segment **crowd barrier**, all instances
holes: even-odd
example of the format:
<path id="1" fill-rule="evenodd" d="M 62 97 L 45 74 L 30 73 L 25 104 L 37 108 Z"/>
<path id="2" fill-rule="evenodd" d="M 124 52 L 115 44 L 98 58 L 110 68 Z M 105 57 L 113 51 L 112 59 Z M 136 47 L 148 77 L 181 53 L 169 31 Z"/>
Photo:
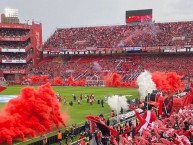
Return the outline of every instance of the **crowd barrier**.
<path id="1" fill-rule="evenodd" d="M 48 137 L 47 140 L 47 145 L 50 145 L 58 142 L 57 137 L 57 135 L 53 135 L 55 136 Z M 64 132 L 62 133 L 62 137 L 63 139 L 68 141 L 70 137 L 69 138 L 70 133 L 69 135 L 70 131 L 68 129 L 68 133 Z M 41 140 L 28 144 L 31 145 L 42 145 L 43 143 L 43 139 L 39 139 Z M 82 126 L 77 128 L 77 132 L 78 134 L 83 131 L 85 130 L 85 126 Z M 77 144 L 77 140 L 76 142 L 70 144 L 72 145 L 76 145 Z"/>
<path id="2" fill-rule="evenodd" d="M 132 121 L 136 120 L 136 118 L 134 114 L 134 111 L 130 111 L 124 114 L 119 115 L 119 121 L 121 122 L 113 122 L 116 120 L 117 116 L 114 117 L 110 119 L 110 120 L 113 125 L 113 126 L 117 126 L 118 123 L 125 123 L 127 121 Z M 50 145 L 58 142 L 57 137 L 57 135 L 53 135 L 55 136 L 48 137 L 47 140 L 47 145 Z M 70 136 L 71 136 L 69 129 L 67 134 L 66 131 L 62 133 L 62 137 L 65 143 L 69 140 L 70 140 Z M 77 128 L 76 132 L 77 133 L 72 135 L 77 135 L 81 133 L 83 131 L 85 131 L 85 127 L 84 125 L 82 126 Z M 34 142 L 28 145 L 41 145 L 43 144 L 43 140 L 39 140 L 39 141 Z M 72 141 L 71 145 L 78 145 L 80 140 L 78 140 L 73 142 Z M 143 110 L 138 108 L 139 109 L 135 109 L 141 114 L 145 113 L 143 111 Z"/>

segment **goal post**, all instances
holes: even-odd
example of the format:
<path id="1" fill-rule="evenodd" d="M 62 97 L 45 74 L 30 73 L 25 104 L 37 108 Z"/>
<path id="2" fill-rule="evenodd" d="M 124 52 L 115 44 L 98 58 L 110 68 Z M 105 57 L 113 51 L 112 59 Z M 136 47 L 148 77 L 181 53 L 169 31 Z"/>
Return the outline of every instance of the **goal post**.
<path id="1" fill-rule="evenodd" d="M 86 86 L 105 86 L 104 80 L 86 80 Z"/>

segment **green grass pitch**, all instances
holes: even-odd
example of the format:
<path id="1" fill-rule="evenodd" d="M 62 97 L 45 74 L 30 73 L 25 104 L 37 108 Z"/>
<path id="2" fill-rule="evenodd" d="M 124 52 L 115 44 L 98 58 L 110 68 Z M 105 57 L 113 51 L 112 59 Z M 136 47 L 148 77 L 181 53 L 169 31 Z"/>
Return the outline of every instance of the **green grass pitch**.
<path id="1" fill-rule="evenodd" d="M 139 97 L 138 96 L 138 94 L 137 89 L 133 88 L 120 88 L 100 87 L 70 87 L 58 86 L 54 86 L 52 87 L 55 92 L 59 92 L 62 97 L 62 99 L 63 100 L 64 97 L 65 96 L 67 100 L 67 104 L 62 103 L 64 101 L 61 102 L 61 112 L 63 113 L 67 113 L 70 117 L 70 119 L 66 122 L 67 126 L 69 126 L 75 123 L 79 125 L 83 124 L 86 121 L 84 117 L 86 115 L 98 115 L 102 113 L 103 115 L 104 113 L 107 118 L 110 114 L 111 108 L 107 105 L 109 104 L 104 104 L 104 108 L 101 107 L 101 105 L 97 104 L 97 100 L 101 100 L 104 96 L 121 95 L 132 95 L 132 97 L 127 99 L 131 99 Z M 21 88 L 25 87 L 23 86 L 9 86 L 5 91 L 1 92 L 0 91 L 0 95 L 18 95 L 20 92 Z M 81 93 L 83 96 L 83 100 L 81 104 L 80 105 L 76 102 L 74 102 L 73 106 L 70 106 L 68 102 L 73 101 L 72 94 L 74 94 L 78 97 Z M 95 101 L 93 105 L 91 105 L 88 103 L 86 103 L 86 101 L 84 97 L 86 94 L 89 95 L 93 94 L 95 97 Z M 38 139 L 38 138 L 23 143 L 21 142 L 17 143 L 19 144 L 27 144 Z M 5 105 L 5 103 L 0 103 L 0 109 L 2 109 Z M 50 133 L 46 136 L 50 136 L 56 134 L 56 132 L 52 132 L 54 133 Z M 36 85 L 35 88 L 37 88 Z"/>

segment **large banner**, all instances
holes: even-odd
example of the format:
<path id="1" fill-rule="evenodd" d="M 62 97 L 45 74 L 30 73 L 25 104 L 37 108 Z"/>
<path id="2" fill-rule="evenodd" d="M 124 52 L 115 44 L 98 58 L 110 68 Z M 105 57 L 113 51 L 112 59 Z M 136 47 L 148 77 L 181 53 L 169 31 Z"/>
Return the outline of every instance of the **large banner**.
<path id="1" fill-rule="evenodd" d="M 88 53 L 90 50 L 91 55 L 92 53 L 93 52 L 99 53 L 99 52 L 103 53 L 107 52 L 105 53 L 110 53 L 112 51 L 125 51 L 125 48 L 120 47 L 116 48 L 104 48 L 90 47 L 86 47 L 86 49 L 79 49 L 81 50 L 73 49 L 66 49 L 66 53 L 67 52 L 70 54 L 78 54 L 78 51 L 80 55 L 81 54 Z M 48 49 L 44 49 L 44 51 L 51 51 Z"/>
<path id="2" fill-rule="evenodd" d="M 0 48 L 1 52 L 25 52 L 25 49 L 23 48 L 12 48 L 14 49 L 8 48 Z"/>
<path id="3" fill-rule="evenodd" d="M 140 47 L 126 47 L 125 50 L 127 52 L 138 52 L 142 51 L 142 48 Z"/>
<path id="4" fill-rule="evenodd" d="M 160 51 L 160 47 L 156 46 L 158 47 L 142 47 L 142 51 L 145 52 L 159 52 Z"/>
<path id="5" fill-rule="evenodd" d="M 26 60 L 6 60 L 2 59 L 2 63 L 26 63 Z"/>
<path id="6" fill-rule="evenodd" d="M 27 38 L 30 37 L 30 33 L 28 33 L 28 34 L 24 36 L 12 37 L 4 37 L 0 36 L 0 41 L 26 41 Z"/>
<path id="7" fill-rule="evenodd" d="M 30 29 L 31 26 L 26 24 L 13 24 L 1 23 L 0 26 L 0 28 L 17 28 L 26 29 Z"/>
<path id="8" fill-rule="evenodd" d="M 22 40 L 21 37 L 0 37 L 0 41 L 21 41 Z"/>
<path id="9" fill-rule="evenodd" d="M 22 70 L 3 70 L 3 74 L 25 74 L 25 70 L 24 69 Z"/>
<path id="10" fill-rule="evenodd" d="M 65 51 L 65 54 L 88 54 L 88 53 L 92 54 L 96 53 L 97 54 L 102 53 L 106 53 L 123 52 L 121 51 L 130 52 L 176 52 L 176 50 L 180 51 L 184 51 L 186 47 L 186 46 L 154 46 L 148 47 L 150 46 L 142 47 L 131 47 L 127 46 L 129 47 L 123 47 L 107 48 L 103 48 L 91 47 L 87 47 L 84 49 L 57 49 L 53 50 L 50 48 L 44 48 L 43 50 L 44 52 L 48 52 L 59 53 Z M 193 46 L 189 45 L 187 47 L 189 48 L 193 48 Z M 193 49 L 190 50 L 193 51 Z"/>

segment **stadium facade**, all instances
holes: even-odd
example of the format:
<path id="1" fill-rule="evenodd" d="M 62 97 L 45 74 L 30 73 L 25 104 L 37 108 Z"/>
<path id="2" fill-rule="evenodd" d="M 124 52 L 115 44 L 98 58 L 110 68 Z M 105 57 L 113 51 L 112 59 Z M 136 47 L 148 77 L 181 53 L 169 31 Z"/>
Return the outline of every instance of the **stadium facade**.
<path id="1" fill-rule="evenodd" d="M 41 52 L 42 40 L 42 25 L 41 23 L 37 24 L 33 21 L 31 25 L 27 24 L 9 23 L 0 23 L 0 52 L 1 58 L 0 62 L 1 68 L 2 73 L 6 80 L 18 80 L 27 74 L 30 69 L 38 63 L 42 56 Z"/>

